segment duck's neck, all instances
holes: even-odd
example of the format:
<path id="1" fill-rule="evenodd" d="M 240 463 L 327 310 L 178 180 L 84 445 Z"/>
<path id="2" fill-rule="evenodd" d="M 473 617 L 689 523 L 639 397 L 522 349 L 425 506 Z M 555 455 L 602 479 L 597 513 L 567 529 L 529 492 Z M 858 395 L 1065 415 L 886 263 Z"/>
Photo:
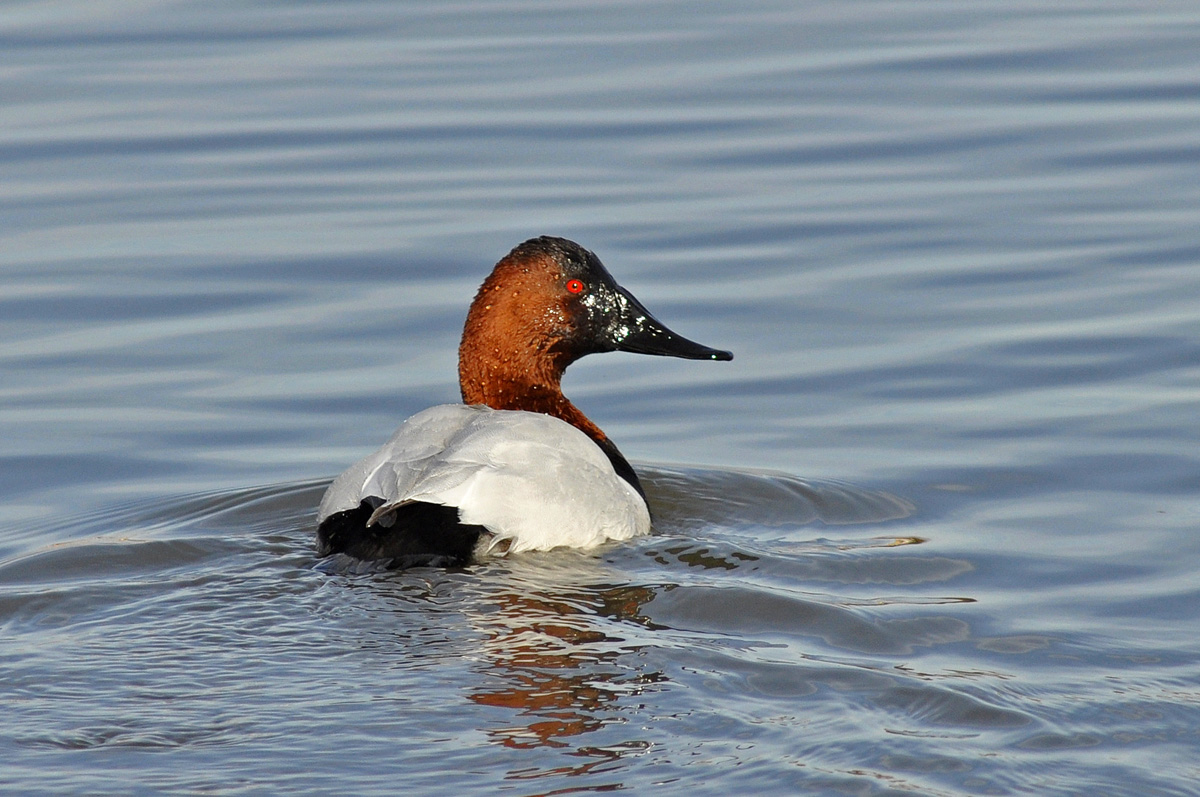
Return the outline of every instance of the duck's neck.
<path id="1" fill-rule="evenodd" d="M 512 374 L 512 365 L 493 361 L 472 347 L 470 353 L 460 352 L 460 388 L 463 402 L 467 404 L 481 404 L 500 410 L 522 410 L 550 415 L 561 419 L 581 430 L 599 444 L 609 443 L 607 436 L 562 394 L 559 378 L 553 373 L 537 373 L 538 369 L 529 369 L 517 376 L 494 376 L 499 373 Z"/>
<path id="2" fill-rule="evenodd" d="M 464 334 L 459 361 L 460 391 L 464 404 L 482 404 L 498 410 L 518 410 L 541 413 L 561 419 L 588 435 L 609 459 L 616 473 L 630 484 L 645 499 L 645 493 L 633 468 L 602 430 L 564 396 L 560 388 L 561 371 L 556 368 L 535 367 L 513 368 L 514 355 L 505 356 L 502 349 L 477 345 Z"/>

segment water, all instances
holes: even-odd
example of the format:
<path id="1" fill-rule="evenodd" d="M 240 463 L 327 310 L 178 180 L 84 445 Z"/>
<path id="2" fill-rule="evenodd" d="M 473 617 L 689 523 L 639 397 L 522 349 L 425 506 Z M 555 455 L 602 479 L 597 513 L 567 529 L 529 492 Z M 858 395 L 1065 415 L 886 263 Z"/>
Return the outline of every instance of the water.
<path id="1" fill-rule="evenodd" d="M 1200 231 L 1200 13 L 1192 3 L 716 3 L 699 4 L 10 3 L 0 15 L 0 693 L 0 784 L 11 793 L 511 793 L 1190 795 L 1200 774 L 1200 509 Z M 371 572 L 313 558 L 313 515 L 327 481 L 423 406 L 456 399 L 454 353 L 466 305 L 489 265 L 522 239 L 545 232 L 578 239 L 672 329 L 737 355 L 729 364 L 604 355 L 572 366 L 565 388 L 642 472 L 657 519 L 655 536 L 600 551 L 525 555 L 460 571 Z"/>

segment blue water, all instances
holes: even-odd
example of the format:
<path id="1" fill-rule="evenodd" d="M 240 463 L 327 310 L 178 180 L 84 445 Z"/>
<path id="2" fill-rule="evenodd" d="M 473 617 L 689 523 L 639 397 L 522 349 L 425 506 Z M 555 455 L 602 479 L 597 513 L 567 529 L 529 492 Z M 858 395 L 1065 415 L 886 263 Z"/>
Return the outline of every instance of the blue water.
<path id="1" fill-rule="evenodd" d="M 11 3 L 0 12 L 0 728 L 0 788 L 14 794 L 546 794 L 1193 795 L 1200 775 L 1200 122 L 1200 8 L 1191 2 L 995 3 L 203 3 Z M 385 439 L 407 414 L 457 397 L 455 352 L 467 304 L 492 262 L 538 233 L 577 239 L 672 329 L 737 355 L 732 363 L 698 363 L 616 354 L 584 359 L 567 373 L 565 392 L 610 435 L 643 476 L 657 520 L 653 537 L 603 549 L 522 555 L 458 571 L 359 572 L 314 558 L 314 509 L 329 479 Z"/>

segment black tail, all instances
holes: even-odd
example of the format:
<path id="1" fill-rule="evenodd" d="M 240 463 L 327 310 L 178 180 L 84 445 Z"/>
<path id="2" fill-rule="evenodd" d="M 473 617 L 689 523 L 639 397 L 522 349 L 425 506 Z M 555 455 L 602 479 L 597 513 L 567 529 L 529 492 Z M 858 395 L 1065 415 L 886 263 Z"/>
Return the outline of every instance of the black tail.
<path id="1" fill-rule="evenodd" d="M 462 567 L 468 565 L 481 535 L 488 533 L 484 527 L 459 523 L 457 507 L 420 502 L 405 503 L 389 515 L 393 522 L 387 525 L 388 517 L 382 518 L 368 529 L 366 522 L 383 500 L 374 496 L 363 499 L 358 507 L 331 515 L 320 524 L 317 534 L 317 551 L 320 556 L 342 553 L 361 560 L 389 560 L 387 567 L 402 568 L 422 566 L 445 567 Z"/>

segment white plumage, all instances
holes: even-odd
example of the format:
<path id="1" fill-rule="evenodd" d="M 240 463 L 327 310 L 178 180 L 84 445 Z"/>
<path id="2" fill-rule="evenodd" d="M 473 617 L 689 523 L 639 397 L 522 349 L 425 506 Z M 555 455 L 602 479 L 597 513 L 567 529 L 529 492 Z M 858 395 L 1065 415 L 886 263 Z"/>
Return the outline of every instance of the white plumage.
<path id="1" fill-rule="evenodd" d="M 623 540 L 649 533 L 651 520 L 644 500 L 628 482 L 616 474 L 608 458 L 587 435 L 563 420 L 544 414 L 456 404 L 431 407 L 407 419 L 385 445 L 338 476 L 326 493 L 319 508 L 319 523 L 335 513 L 355 508 L 365 497 L 376 496 L 385 500 L 372 517 L 374 521 L 405 502 L 418 501 L 457 507 L 460 523 L 485 526 L 493 535 L 492 548 L 508 540 L 507 551 L 547 550 L 558 546 L 593 547 L 609 540 Z"/>

